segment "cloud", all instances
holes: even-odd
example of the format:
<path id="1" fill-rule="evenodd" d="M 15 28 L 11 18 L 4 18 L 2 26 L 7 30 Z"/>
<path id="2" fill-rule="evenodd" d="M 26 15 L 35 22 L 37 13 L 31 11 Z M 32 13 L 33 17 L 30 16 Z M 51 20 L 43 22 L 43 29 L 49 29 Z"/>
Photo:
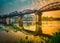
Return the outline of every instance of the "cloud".
<path id="1" fill-rule="evenodd" d="M 3 5 L 2 9 L 0 9 L 1 12 L 0 11 L 0 15 L 2 13 L 3 15 L 3 13 L 6 14 L 17 10 L 18 11 L 24 10 L 27 9 L 34 9 L 36 5 L 34 5 L 34 1 L 36 0 L 16 0 L 12 2 L 9 2 Z"/>

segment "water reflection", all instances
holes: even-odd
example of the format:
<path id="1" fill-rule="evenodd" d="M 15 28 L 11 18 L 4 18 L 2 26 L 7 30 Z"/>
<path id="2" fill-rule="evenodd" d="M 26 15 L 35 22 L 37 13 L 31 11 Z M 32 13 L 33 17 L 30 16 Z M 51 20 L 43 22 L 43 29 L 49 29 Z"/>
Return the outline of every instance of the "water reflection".
<path id="1" fill-rule="evenodd" d="M 60 29 L 60 21 L 42 21 L 42 29 L 43 33 L 50 34 L 54 33 Z"/>
<path id="2" fill-rule="evenodd" d="M 35 21 L 36 23 L 35 18 L 36 18 L 35 14 L 31 14 L 29 15 L 24 15 L 23 18 L 23 27 L 28 30 L 35 31 L 36 29 L 36 25 Z"/>
<path id="3" fill-rule="evenodd" d="M 31 31 L 35 31 L 36 30 L 36 26 L 35 21 L 24 21 L 23 24 L 24 28 Z"/>

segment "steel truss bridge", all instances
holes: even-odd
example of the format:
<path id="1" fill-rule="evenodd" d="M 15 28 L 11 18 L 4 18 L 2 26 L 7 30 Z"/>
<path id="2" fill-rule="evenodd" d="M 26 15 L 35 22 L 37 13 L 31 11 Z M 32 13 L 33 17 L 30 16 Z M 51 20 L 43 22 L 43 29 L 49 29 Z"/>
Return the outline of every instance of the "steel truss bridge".
<path id="1" fill-rule="evenodd" d="M 23 26 L 23 20 L 22 19 L 24 15 L 29 14 L 35 13 L 35 15 L 38 15 L 38 22 L 37 22 L 40 26 L 41 24 L 41 18 L 42 12 L 52 11 L 59 10 L 60 10 L 60 2 L 54 2 L 52 3 L 51 3 L 42 7 L 38 10 L 33 10 L 27 9 L 20 12 L 15 11 L 15 12 L 10 13 L 7 15 L 0 15 L 0 22 L 3 22 L 3 24 L 6 24 L 6 18 L 9 18 L 9 24 L 12 24 L 12 20 L 11 22 L 12 17 L 18 16 L 19 18 L 19 24 L 22 28 Z M 38 29 L 37 31 L 39 31 Z M 37 25 L 37 24 L 36 23 L 36 25 Z M 41 27 L 40 28 L 41 30 Z M 40 34 L 40 33 L 39 32 L 39 34 Z"/>

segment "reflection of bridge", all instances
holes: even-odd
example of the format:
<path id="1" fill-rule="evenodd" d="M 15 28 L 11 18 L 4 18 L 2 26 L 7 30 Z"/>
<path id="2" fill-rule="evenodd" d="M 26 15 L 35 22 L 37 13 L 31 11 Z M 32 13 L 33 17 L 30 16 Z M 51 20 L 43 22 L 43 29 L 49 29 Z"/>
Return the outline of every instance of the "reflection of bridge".
<path id="1" fill-rule="evenodd" d="M 23 15 L 28 14 L 36 13 L 34 14 L 37 15 L 38 15 L 38 21 L 37 22 L 40 26 L 41 24 L 41 18 L 42 12 L 48 11 L 59 10 L 60 10 L 60 2 L 53 2 L 55 3 L 51 3 L 49 4 L 44 6 L 38 10 L 29 10 L 29 9 L 19 12 L 16 11 L 8 14 L 9 15 L 0 15 L 0 22 L 2 22 L 4 24 L 8 23 L 6 22 L 6 18 L 9 18 L 9 24 L 12 24 L 12 17 L 17 16 L 19 17 L 19 25 L 23 27 L 23 19 L 22 21 Z"/>

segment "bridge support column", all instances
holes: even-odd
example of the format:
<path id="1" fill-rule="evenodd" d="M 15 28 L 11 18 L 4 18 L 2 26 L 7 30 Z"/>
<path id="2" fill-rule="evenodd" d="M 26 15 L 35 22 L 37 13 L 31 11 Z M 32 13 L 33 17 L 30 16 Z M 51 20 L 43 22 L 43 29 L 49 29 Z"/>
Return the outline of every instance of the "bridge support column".
<path id="1" fill-rule="evenodd" d="M 42 33 L 42 29 L 41 28 L 42 24 L 41 19 L 42 13 L 41 12 L 37 12 L 36 14 L 35 12 L 36 18 L 36 31 L 35 35 L 41 35 Z"/>
<path id="2" fill-rule="evenodd" d="M 12 25 L 12 19 L 13 18 L 9 17 L 9 25 Z"/>
<path id="3" fill-rule="evenodd" d="M 18 19 L 19 21 L 19 25 L 22 29 L 23 27 L 23 15 L 20 15 Z"/>
<path id="4" fill-rule="evenodd" d="M 0 25 L 2 22 L 2 18 L 0 18 Z"/>
<path id="5" fill-rule="evenodd" d="M 5 26 L 7 23 L 6 18 L 3 18 L 2 21 L 2 22 Z"/>
<path id="6" fill-rule="evenodd" d="M 0 29 L 2 26 L 2 18 L 0 18 Z"/>

